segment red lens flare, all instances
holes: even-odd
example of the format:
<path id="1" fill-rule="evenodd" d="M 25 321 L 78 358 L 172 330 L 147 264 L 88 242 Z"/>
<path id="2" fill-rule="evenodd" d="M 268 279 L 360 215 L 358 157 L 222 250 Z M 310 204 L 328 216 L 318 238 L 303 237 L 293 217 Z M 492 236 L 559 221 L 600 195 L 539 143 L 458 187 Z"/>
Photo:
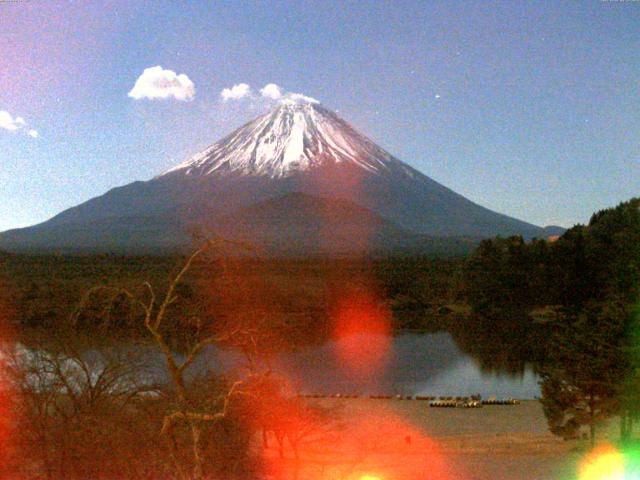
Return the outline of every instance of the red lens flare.
<path id="1" fill-rule="evenodd" d="M 385 367 L 390 353 L 391 345 L 391 313 L 388 307 L 375 296 L 366 290 L 358 292 L 351 292 L 337 300 L 332 316 L 333 332 L 333 338 L 336 343 L 337 354 L 343 368 L 350 373 L 363 376 L 378 372 Z"/>
<path id="2" fill-rule="evenodd" d="M 6 354 L 7 347 L 11 347 L 11 343 L 13 339 L 10 328 L 10 319 L 12 316 L 7 299 L 8 290 L 0 281 L 0 477 L 4 478 L 11 473 L 12 457 L 15 447 L 12 443 L 12 433 L 14 418 L 12 405 L 15 400 L 12 385 L 8 375 L 9 373 L 5 363 L 7 360 Z"/>
<path id="3" fill-rule="evenodd" d="M 236 258 L 221 259 L 221 264 L 212 268 L 211 279 L 200 286 L 206 300 L 206 308 L 210 316 L 214 321 L 211 326 L 225 339 L 222 343 L 234 347 L 246 356 L 252 369 L 260 370 L 269 367 L 263 362 L 273 360 L 272 356 L 282 348 L 286 341 L 283 335 L 289 329 L 284 320 L 287 314 L 287 298 L 294 293 L 289 290 L 296 288 L 288 283 L 281 284 L 283 275 L 279 274 L 269 263 Z M 255 365 L 251 362 L 261 360 L 262 365 Z"/>
<path id="4" fill-rule="evenodd" d="M 455 472 L 446 460 L 445 456 L 439 444 L 396 413 L 384 407 L 379 407 L 369 413 L 361 412 L 359 420 L 354 427 L 354 434 L 358 441 L 357 446 L 361 449 L 360 454 L 363 461 L 359 469 L 364 477 L 400 480 L 404 479 L 425 478 L 436 480 L 448 480 L 452 478 L 460 478 L 460 472 Z M 423 476 L 428 472 L 428 477 Z"/>
<path id="5" fill-rule="evenodd" d="M 469 478 L 459 469 L 449 463 L 439 444 L 392 411 L 379 404 L 369 404 L 367 399 L 357 406 L 341 404 L 339 399 L 320 402 L 319 407 L 335 413 L 330 423 L 323 425 L 297 445 L 296 453 L 285 438 L 281 457 L 274 439 L 263 451 L 262 457 L 265 473 L 276 478 L 319 480 L 325 478 L 344 478 L 364 480 L 412 480 L 418 478 L 427 478 L 435 480 L 449 480 L 457 478 Z M 341 407 L 347 407 L 341 415 Z"/>

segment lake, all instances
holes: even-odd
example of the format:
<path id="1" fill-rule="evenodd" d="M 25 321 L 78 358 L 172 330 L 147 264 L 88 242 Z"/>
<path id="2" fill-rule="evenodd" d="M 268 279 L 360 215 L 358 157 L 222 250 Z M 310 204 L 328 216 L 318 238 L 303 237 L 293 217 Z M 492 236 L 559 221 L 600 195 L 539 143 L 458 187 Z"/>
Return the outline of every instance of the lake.
<path id="1" fill-rule="evenodd" d="M 519 375 L 483 371 L 474 359 L 460 350 L 450 334 L 442 332 L 433 334 L 413 333 L 403 333 L 389 339 L 373 334 L 358 334 L 345 339 L 328 341 L 320 345 L 302 347 L 296 351 L 275 355 L 271 362 L 274 371 L 287 377 L 300 393 L 315 394 L 388 394 L 450 396 L 466 396 L 479 393 L 485 398 L 491 396 L 521 398 L 536 398 L 540 393 L 536 375 L 530 367 Z M 242 365 L 243 356 L 227 349 L 211 348 L 194 369 L 207 369 L 229 371 Z M 375 357 L 369 358 L 377 364 L 372 369 L 362 368 L 356 370 L 345 368 L 344 349 L 353 350 L 357 351 L 384 345 L 385 351 L 382 359 Z"/>
<path id="2" fill-rule="evenodd" d="M 475 359 L 461 351 L 449 333 L 441 332 L 432 334 L 416 333 L 404 333 L 390 337 L 373 334 L 357 334 L 315 345 L 300 347 L 294 351 L 277 353 L 270 358 L 269 364 L 274 373 L 287 379 L 295 391 L 303 394 L 342 395 L 360 395 L 383 394 L 390 395 L 463 396 L 479 394 L 486 398 L 491 396 L 530 399 L 540 396 L 536 375 L 531 368 L 525 368 L 521 374 L 490 372 L 482 369 Z M 206 375 L 210 372 L 231 373 L 245 369 L 245 357 L 236 350 L 212 346 L 205 350 L 187 371 L 188 375 Z M 144 359 L 137 380 L 145 383 L 166 382 L 168 377 L 163 358 L 154 344 L 136 345 L 108 346 L 109 357 L 116 353 L 133 353 L 134 357 L 121 357 Z M 81 354 L 89 366 L 97 375 L 104 364 L 102 354 L 96 350 L 89 350 Z M 28 349 L 21 350 L 35 360 L 36 351 Z M 359 360 L 358 368 L 349 368 L 351 358 Z"/>

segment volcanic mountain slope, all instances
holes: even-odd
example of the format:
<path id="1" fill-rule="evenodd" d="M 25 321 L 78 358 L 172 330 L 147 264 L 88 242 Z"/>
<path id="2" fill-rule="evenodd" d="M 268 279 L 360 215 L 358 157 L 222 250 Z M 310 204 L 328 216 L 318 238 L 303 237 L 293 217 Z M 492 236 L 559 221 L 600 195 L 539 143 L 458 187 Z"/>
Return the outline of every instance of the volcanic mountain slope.
<path id="1" fill-rule="evenodd" d="M 293 250 L 353 251 L 405 248 L 415 244 L 428 245 L 424 237 L 484 237 L 519 234 L 529 237 L 546 235 L 543 229 L 479 206 L 400 161 L 355 130 L 347 122 L 315 102 L 287 102 L 240 128 L 187 161 L 147 182 L 136 182 L 117 188 L 61 213 L 41 225 L 0 233 L 0 248 L 12 249 L 99 250 L 156 250 L 180 248 L 189 244 L 189 230 L 197 226 L 234 238 L 280 245 L 296 246 Z"/>
<path id="2" fill-rule="evenodd" d="M 347 200 L 316 197 L 300 193 L 293 193 L 254 204 L 224 218 L 219 224 L 219 229 L 225 236 L 260 246 L 263 251 L 283 256 L 313 254 L 326 255 L 347 255 L 354 252 L 422 254 L 457 255 L 469 252 L 476 245 L 472 239 L 431 237 L 417 234 L 402 229 L 393 223 L 374 213 Z"/>

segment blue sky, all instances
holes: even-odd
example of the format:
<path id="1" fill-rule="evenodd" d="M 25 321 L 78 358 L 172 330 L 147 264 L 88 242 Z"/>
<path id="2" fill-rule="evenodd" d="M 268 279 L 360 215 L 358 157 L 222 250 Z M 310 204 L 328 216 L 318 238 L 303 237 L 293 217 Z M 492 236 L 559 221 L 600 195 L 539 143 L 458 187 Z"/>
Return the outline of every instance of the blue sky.
<path id="1" fill-rule="evenodd" d="M 0 113 L 0 146 L 0 230 L 33 224 L 119 185 L 154 177 L 262 112 L 265 103 L 246 99 L 222 102 L 220 91 L 242 82 L 257 92 L 268 82 L 318 99 L 396 156 L 454 190 L 489 208 L 541 225 L 587 222 L 592 212 L 640 194 L 640 1 L 540 2 L 363 2 L 302 1 L 298 2 L 209 2 L 139 1 L 63 2 L 27 0 L 0 3 Z M 193 100 L 134 98 L 127 96 L 143 71 L 156 65 L 186 75 L 196 88 Z"/>

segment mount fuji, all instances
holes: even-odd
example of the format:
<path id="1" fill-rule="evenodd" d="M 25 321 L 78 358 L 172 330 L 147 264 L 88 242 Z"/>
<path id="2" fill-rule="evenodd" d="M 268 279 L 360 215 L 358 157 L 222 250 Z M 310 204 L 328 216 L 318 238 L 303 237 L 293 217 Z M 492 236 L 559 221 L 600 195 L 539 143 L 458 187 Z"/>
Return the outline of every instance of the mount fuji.
<path id="1" fill-rule="evenodd" d="M 394 252 L 405 251 L 425 253 L 465 250 L 473 240 L 498 235 L 520 234 L 526 237 L 543 237 L 549 234 L 545 229 L 495 212 L 476 204 L 433 180 L 388 153 L 332 112 L 315 102 L 288 100 L 266 114 L 248 123 L 185 162 L 148 181 L 136 181 L 64 211 L 45 222 L 34 226 L 0 233 L 0 248 L 8 250 L 101 251 L 133 252 L 179 250 L 189 246 L 195 228 L 255 244 L 274 254 L 338 254 L 360 252 Z"/>

